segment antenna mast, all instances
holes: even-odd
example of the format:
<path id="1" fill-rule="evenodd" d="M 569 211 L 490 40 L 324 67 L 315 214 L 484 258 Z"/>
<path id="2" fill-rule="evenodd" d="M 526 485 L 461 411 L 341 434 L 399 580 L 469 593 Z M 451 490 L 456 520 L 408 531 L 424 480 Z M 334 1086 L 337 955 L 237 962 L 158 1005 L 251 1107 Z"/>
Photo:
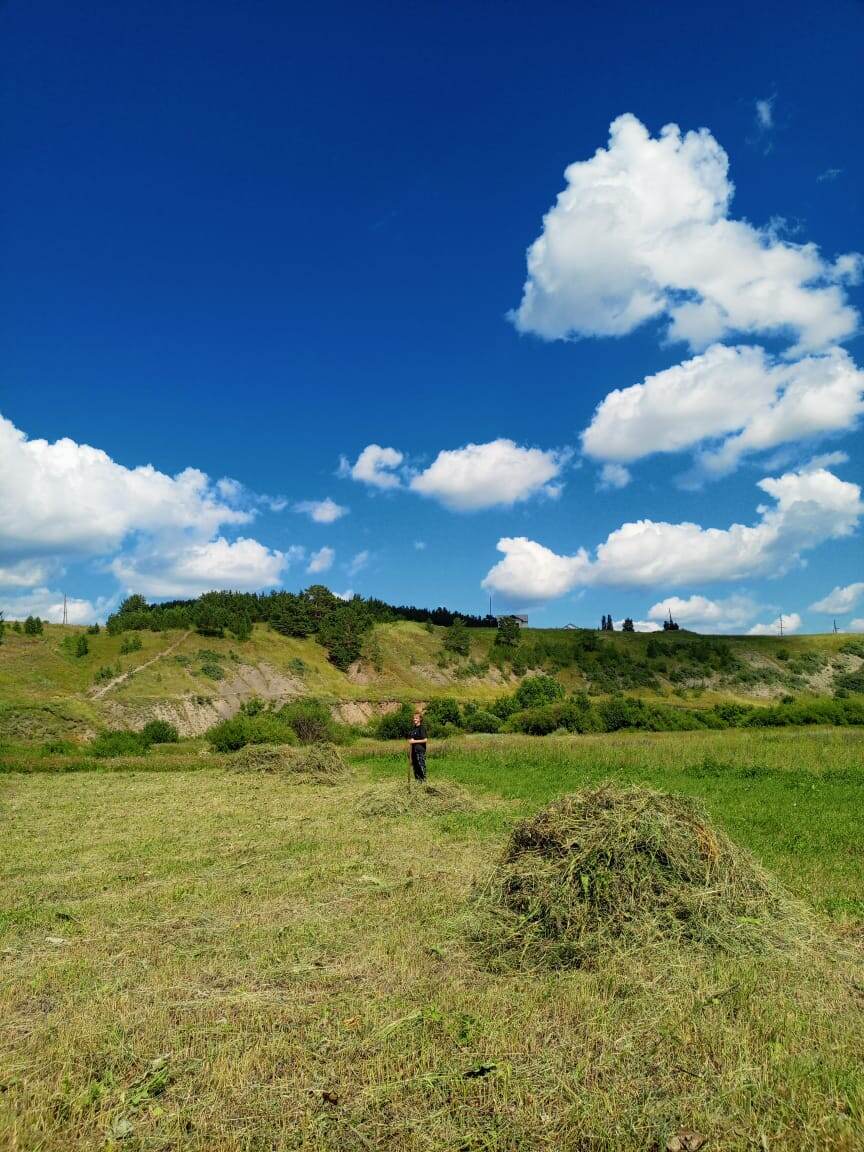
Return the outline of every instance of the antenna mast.
<path id="1" fill-rule="evenodd" d="M 68 621 L 67 604 L 67 597 L 64 592 L 63 611 L 63 626 L 67 625 Z"/>
<path id="2" fill-rule="evenodd" d="M 782 612 L 779 617 L 780 637 L 783 638 L 783 617 Z"/>

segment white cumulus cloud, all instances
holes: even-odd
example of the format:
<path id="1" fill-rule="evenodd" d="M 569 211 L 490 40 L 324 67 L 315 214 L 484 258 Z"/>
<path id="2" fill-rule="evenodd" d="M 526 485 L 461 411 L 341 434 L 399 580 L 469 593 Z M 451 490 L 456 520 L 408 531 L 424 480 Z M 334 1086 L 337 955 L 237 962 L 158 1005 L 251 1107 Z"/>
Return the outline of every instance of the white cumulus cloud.
<path id="1" fill-rule="evenodd" d="M 706 128 L 682 134 L 677 125 L 667 124 L 655 138 L 632 113 L 612 122 L 608 147 L 598 149 L 592 158 L 571 164 L 565 171 L 567 185 L 544 218 L 542 233 L 527 251 L 528 275 L 520 304 L 512 317 L 518 329 L 552 340 L 589 336 L 622 336 L 651 319 L 668 319 L 668 338 L 685 341 L 698 350 L 733 333 L 790 333 L 797 342 L 792 354 L 826 347 L 855 333 L 860 318 L 847 301 L 842 285 L 860 277 L 861 258 L 856 254 L 842 256 L 832 263 L 823 258 L 814 244 L 795 244 L 781 238 L 774 226 L 760 228 L 728 216 L 733 192 L 726 153 Z"/>
<path id="2" fill-rule="evenodd" d="M 298 554 L 295 548 L 282 553 L 246 536 L 230 541 L 221 530 L 251 523 L 263 498 L 248 492 L 239 482 L 225 477 L 213 483 L 202 471 L 190 467 L 172 477 L 149 465 L 130 468 L 116 462 L 102 450 L 65 438 L 55 442 L 32 440 L 0 416 L 0 571 L 7 582 L 23 586 L 26 578 L 44 588 L 46 574 L 57 571 L 64 559 L 101 559 L 127 589 L 151 596 L 190 596 L 216 588 L 254 590 L 279 584 L 283 570 Z"/>
<path id="3" fill-rule="evenodd" d="M 510 506 L 540 493 L 555 497 L 561 489 L 552 483 L 558 477 L 568 458 L 566 453 L 523 447 L 508 439 L 498 439 L 484 444 L 470 443 L 461 448 L 441 451 L 429 467 L 411 479 L 410 488 L 419 494 L 436 499 L 452 510 L 472 511 L 499 506 Z"/>
<path id="4" fill-rule="evenodd" d="M 377 444 L 370 444 L 363 449 L 353 465 L 343 456 L 340 460 L 339 475 L 349 476 L 353 479 L 375 488 L 387 490 L 401 487 L 401 478 L 396 470 L 402 465 L 404 458 L 403 453 L 391 447 L 383 447 Z"/>
<path id="5" fill-rule="evenodd" d="M 295 503 L 294 508 L 296 512 L 308 515 L 313 522 L 320 524 L 330 524 L 336 521 L 348 513 L 349 509 L 339 504 L 328 497 L 322 500 L 308 500 Z"/>
<path id="6" fill-rule="evenodd" d="M 744 455 L 765 451 L 783 445 L 851 431 L 864 410 L 864 376 L 845 351 L 837 348 L 790 363 L 773 361 L 761 347 L 713 345 L 704 353 L 646 378 L 642 383 L 607 394 L 581 438 L 585 453 L 597 459 L 624 464 L 655 454 L 699 450 L 697 461 L 701 472 L 716 475 L 732 472 Z"/>
<path id="7" fill-rule="evenodd" d="M 253 591 L 278 585 L 291 562 L 302 557 L 302 549 L 293 548 L 285 552 L 269 548 L 253 539 L 241 537 L 232 542 L 220 536 L 212 540 L 201 543 L 178 541 L 173 544 L 149 543 L 115 558 L 110 565 L 110 570 L 128 591 L 154 597 L 193 597 L 212 590 L 227 589 L 239 591 Z"/>
<path id="8" fill-rule="evenodd" d="M 230 506 L 204 473 L 189 467 L 172 478 L 149 465 L 128 468 L 113 461 L 104 451 L 63 438 L 53 443 L 42 440 L 29 440 L 6 419 L 0 416 L 0 563 L 17 553 L 25 555 L 63 554 L 98 555 L 117 549 L 131 532 L 191 531 L 206 539 L 225 524 L 245 524 L 252 519 L 252 512 Z"/>
<path id="9" fill-rule="evenodd" d="M 864 633 L 864 618 L 855 618 L 849 622 L 848 628 L 845 630 L 855 633 Z"/>
<path id="10" fill-rule="evenodd" d="M 326 546 L 312 553 L 307 568 L 307 572 L 311 574 L 322 573 L 327 571 L 331 568 L 335 558 L 335 550 Z"/>
<path id="11" fill-rule="evenodd" d="M 782 631 L 783 635 L 793 633 L 799 630 L 802 623 L 801 617 L 797 612 L 788 614 L 782 614 L 771 621 L 766 623 L 759 623 L 750 628 L 747 634 L 753 636 L 777 636 L 781 634 L 781 626 L 780 622 L 782 618 Z"/>
<path id="12" fill-rule="evenodd" d="M 564 557 L 525 537 L 500 539 L 497 546 L 504 556 L 487 574 L 482 586 L 516 600 L 542 600 L 558 597 L 580 585 L 655 586 L 734 580 L 760 575 L 777 575 L 798 562 L 800 554 L 830 539 L 851 535 L 864 511 L 860 486 L 842 480 L 826 469 L 812 469 L 761 479 L 757 485 L 774 503 L 757 507 L 759 518 L 753 525 L 733 524 L 727 528 L 706 528 L 694 523 L 672 523 L 644 520 L 623 524 L 598 546 L 593 559 L 584 547 Z"/>
<path id="13" fill-rule="evenodd" d="M 837 586 L 823 598 L 813 603 L 810 607 L 812 611 L 829 614 L 833 613 L 842 614 L 852 611 L 864 594 L 864 582 L 855 582 L 845 586 Z"/>

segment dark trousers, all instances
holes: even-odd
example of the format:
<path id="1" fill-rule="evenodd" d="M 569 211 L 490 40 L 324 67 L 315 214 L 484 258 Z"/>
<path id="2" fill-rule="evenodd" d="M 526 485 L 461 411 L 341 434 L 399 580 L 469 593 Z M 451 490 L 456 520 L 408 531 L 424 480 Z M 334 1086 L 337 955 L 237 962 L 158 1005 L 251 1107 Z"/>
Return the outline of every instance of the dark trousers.
<path id="1" fill-rule="evenodd" d="M 411 750 L 411 759 L 414 777 L 416 780 L 423 781 L 426 779 L 426 746 L 423 744 L 413 744 Z"/>

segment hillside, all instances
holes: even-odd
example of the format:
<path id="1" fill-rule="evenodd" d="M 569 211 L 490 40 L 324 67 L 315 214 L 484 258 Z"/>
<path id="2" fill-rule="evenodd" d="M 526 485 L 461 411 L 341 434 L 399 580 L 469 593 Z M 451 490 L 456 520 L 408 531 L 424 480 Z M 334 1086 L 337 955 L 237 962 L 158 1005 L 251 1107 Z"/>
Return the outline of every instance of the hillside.
<path id="1" fill-rule="evenodd" d="M 524 629 L 517 649 L 497 646 L 494 629 L 469 629 L 470 655 L 457 657 L 443 649 L 445 629 L 402 621 L 375 625 L 365 638 L 362 657 L 343 673 L 328 661 L 326 652 L 314 639 L 286 637 L 259 623 L 248 639 L 204 637 L 191 630 L 88 635 L 89 652 L 76 657 L 73 643 L 86 629 L 47 624 L 41 636 L 27 636 L 8 629 L 0 651 L 0 737 L 25 740 L 57 735 L 84 735 L 104 726 L 139 726 L 155 715 L 176 723 L 182 734 L 197 735 L 253 697 L 276 701 L 304 695 L 324 698 L 344 722 L 362 723 L 399 702 L 447 697 L 483 703 L 513 689 L 524 674 L 543 670 L 556 675 L 566 689 L 603 697 L 617 691 L 697 708 L 725 700 L 765 702 L 792 695 L 821 696 L 860 690 L 864 640 L 837 634 L 780 638 L 702 637 L 692 633 L 638 634 Z"/>

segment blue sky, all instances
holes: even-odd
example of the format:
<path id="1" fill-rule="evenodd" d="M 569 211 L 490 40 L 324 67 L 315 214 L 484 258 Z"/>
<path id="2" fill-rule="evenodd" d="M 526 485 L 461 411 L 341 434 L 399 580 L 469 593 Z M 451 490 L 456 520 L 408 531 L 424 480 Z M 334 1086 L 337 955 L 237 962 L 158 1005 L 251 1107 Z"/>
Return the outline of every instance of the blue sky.
<path id="1" fill-rule="evenodd" d="M 684 625 L 744 632 L 786 612 L 791 629 L 864 628 L 860 447 L 862 186 L 860 49 L 864 12 L 859 3 L 696 6 L 434 3 L 309 6 L 229 3 L 26 5 L 12 0 L 2 11 L 4 187 L 0 374 L 0 607 L 52 616 L 65 590 L 79 619 L 106 612 L 126 591 L 193 596 L 206 587 L 329 586 L 428 606 L 527 608 L 535 624 L 596 623 L 605 611 L 656 625 L 670 599 Z"/>

